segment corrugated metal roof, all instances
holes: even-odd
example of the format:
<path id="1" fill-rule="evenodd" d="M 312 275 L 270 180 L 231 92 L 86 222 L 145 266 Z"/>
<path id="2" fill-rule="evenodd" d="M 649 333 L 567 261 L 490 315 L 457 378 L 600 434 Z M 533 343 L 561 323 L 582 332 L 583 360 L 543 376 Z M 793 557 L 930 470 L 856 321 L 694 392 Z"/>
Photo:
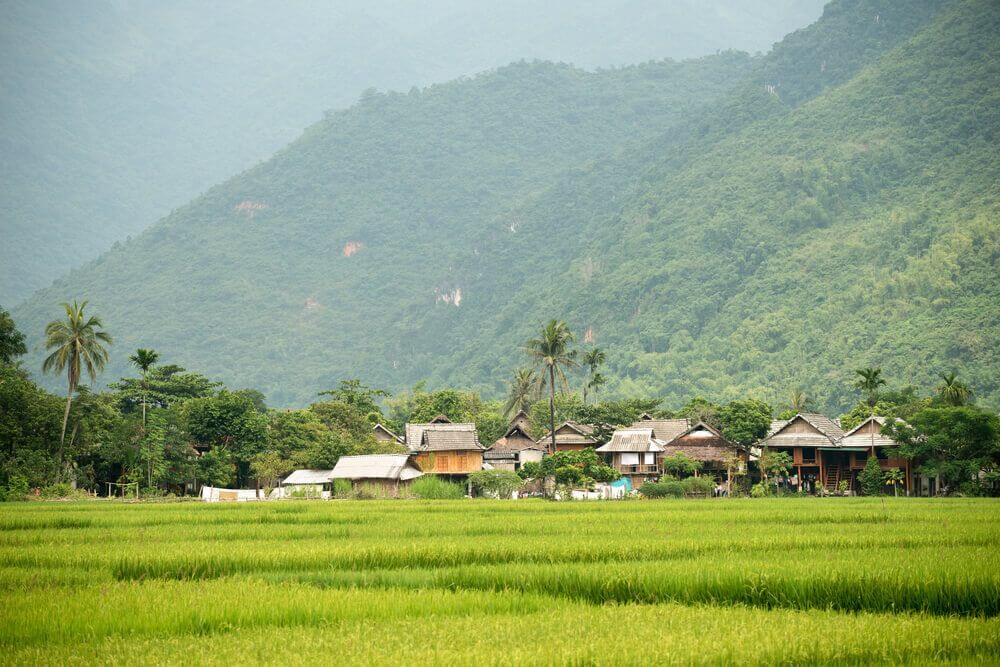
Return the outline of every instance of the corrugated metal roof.
<path id="1" fill-rule="evenodd" d="M 340 458 L 331 473 L 332 479 L 382 479 L 406 481 L 420 476 L 424 474 L 408 455 L 373 455 L 345 456 Z"/>
<path id="2" fill-rule="evenodd" d="M 283 485 L 325 484 L 331 482 L 333 470 L 300 469 L 294 471 L 282 481 Z"/>
<path id="3" fill-rule="evenodd" d="M 664 443 L 654 437 L 652 428 L 639 428 L 637 429 L 619 429 L 614 432 L 610 442 L 594 450 L 599 453 L 620 452 L 664 452 Z"/>

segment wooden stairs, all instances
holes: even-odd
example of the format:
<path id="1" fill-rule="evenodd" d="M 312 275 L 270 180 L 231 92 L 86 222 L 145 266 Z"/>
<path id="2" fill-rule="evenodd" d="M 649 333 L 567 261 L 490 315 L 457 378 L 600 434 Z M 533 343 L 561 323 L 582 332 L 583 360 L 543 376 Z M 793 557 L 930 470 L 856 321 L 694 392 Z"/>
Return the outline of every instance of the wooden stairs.
<path id="1" fill-rule="evenodd" d="M 825 471 L 826 478 L 824 486 L 826 490 L 832 492 L 837 490 L 842 476 L 841 466 L 838 464 L 831 464 L 826 466 Z"/>

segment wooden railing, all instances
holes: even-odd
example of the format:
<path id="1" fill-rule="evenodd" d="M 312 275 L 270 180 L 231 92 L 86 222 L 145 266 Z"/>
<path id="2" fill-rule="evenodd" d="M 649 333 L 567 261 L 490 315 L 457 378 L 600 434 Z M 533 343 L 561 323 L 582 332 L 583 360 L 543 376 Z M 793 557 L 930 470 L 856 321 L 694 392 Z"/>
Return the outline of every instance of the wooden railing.
<path id="1" fill-rule="evenodd" d="M 620 464 L 616 466 L 617 471 L 624 474 L 658 474 L 660 471 L 659 466 L 655 464 L 636 464 L 630 465 Z"/>

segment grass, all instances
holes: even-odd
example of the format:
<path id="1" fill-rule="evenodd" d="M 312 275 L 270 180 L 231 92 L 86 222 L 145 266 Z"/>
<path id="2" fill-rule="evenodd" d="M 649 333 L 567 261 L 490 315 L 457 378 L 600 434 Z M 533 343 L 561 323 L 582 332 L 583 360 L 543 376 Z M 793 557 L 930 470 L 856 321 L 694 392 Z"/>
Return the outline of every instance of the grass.
<path id="1" fill-rule="evenodd" d="M 318 660 L 364 664 L 388 662 L 478 664 L 543 663 L 831 663 L 994 662 L 1000 650 L 1000 504 L 990 500 L 874 500 L 847 498 L 576 503 L 463 501 L 290 502 L 254 505 L 75 503 L 0 504 L 0 642 L 7 664 L 151 662 L 166 663 L 300 662 Z"/>

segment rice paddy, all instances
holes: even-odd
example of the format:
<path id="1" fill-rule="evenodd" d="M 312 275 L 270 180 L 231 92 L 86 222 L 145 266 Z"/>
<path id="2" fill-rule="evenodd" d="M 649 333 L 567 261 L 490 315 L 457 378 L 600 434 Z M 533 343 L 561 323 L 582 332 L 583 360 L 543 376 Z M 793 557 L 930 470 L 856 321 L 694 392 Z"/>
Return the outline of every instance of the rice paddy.
<path id="1" fill-rule="evenodd" d="M 784 663 L 887 664 L 939 662 L 997 664 L 1000 647 L 1000 504 L 989 499 L 803 499 L 558 503 L 539 501 L 293 501 L 265 504 L 123 504 L 114 502 L 9 504 L 0 506 L 0 636 L 5 664 L 129 663 L 205 664 L 330 662 L 364 664 L 395 662 L 469 664 L 780 664 Z"/>

